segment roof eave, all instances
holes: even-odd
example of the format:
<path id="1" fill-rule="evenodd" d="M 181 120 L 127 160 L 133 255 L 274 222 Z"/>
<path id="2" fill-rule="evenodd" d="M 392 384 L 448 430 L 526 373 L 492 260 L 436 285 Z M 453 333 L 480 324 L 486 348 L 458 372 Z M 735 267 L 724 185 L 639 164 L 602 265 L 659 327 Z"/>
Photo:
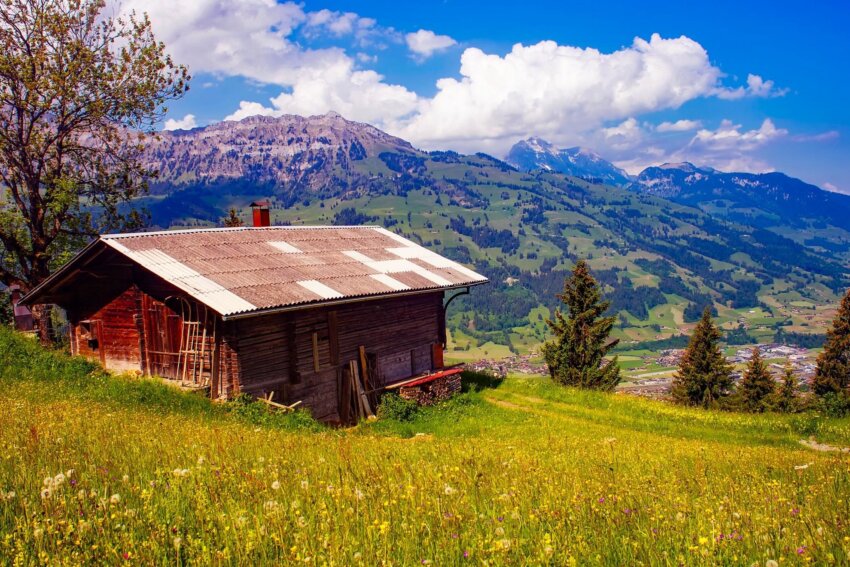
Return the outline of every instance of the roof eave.
<path id="1" fill-rule="evenodd" d="M 456 289 L 468 288 L 489 283 L 488 278 L 484 280 L 441 287 L 416 289 L 342 298 L 333 300 L 317 301 L 262 309 L 251 311 L 221 315 L 223 321 L 239 320 L 262 316 L 303 310 L 312 308 L 333 306 L 384 299 L 448 291 Z"/>
<path id="2" fill-rule="evenodd" d="M 47 278 L 24 295 L 19 302 L 20 305 L 31 306 L 39 303 L 34 300 L 45 291 L 64 278 L 82 261 L 102 240 L 98 237 L 89 243 L 72 258 Z"/>

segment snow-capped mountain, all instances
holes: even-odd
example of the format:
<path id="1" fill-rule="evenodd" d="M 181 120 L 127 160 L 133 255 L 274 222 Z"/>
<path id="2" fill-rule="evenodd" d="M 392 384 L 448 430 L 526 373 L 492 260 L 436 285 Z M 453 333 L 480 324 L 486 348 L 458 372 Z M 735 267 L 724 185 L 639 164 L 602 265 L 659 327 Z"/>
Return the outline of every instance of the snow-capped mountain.
<path id="1" fill-rule="evenodd" d="M 618 168 L 594 152 L 585 148 L 577 147 L 562 149 L 538 137 L 532 137 L 515 144 L 507 154 L 505 161 L 521 170 L 528 171 L 540 169 L 575 176 L 602 183 L 620 186 L 628 185 L 631 180 L 626 172 Z"/>

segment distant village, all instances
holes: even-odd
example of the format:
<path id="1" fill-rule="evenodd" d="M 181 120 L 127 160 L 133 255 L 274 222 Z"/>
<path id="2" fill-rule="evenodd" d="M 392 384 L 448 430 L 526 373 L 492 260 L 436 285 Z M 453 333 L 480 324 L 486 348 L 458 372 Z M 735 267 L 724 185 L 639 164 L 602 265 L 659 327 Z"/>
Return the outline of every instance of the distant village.
<path id="1" fill-rule="evenodd" d="M 810 349 L 799 347 L 772 343 L 757 346 L 762 358 L 768 361 L 768 367 L 776 379 L 780 380 L 786 361 L 790 362 L 792 368 L 800 384 L 808 384 L 815 374 L 815 357 Z M 509 374 L 548 375 L 548 370 L 545 364 L 537 361 L 540 356 L 536 353 L 522 355 L 514 355 L 501 359 L 484 359 L 465 364 L 467 369 L 479 372 L 485 372 L 503 377 Z M 622 383 L 624 392 L 655 397 L 669 393 L 672 380 L 668 369 L 656 372 L 651 372 L 646 378 Z M 655 355 L 648 355 L 643 359 L 647 364 L 654 363 L 667 369 L 678 368 L 685 349 L 666 349 Z M 753 347 L 739 348 L 733 355 L 727 357 L 727 362 L 734 365 L 743 365 L 750 361 Z M 737 369 L 731 373 L 735 382 L 741 378 L 742 372 Z"/>

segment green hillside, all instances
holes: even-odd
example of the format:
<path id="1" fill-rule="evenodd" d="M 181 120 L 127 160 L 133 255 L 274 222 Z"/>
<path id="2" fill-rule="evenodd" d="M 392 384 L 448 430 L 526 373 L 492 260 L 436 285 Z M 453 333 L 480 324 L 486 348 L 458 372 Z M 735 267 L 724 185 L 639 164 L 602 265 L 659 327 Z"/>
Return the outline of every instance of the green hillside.
<path id="1" fill-rule="evenodd" d="M 842 446 L 850 445 L 850 422 L 810 416 L 736 415 L 681 408 L 635 398 L 562 389 L 540 379 L 509 378 L 500 384 L 466 378 L 467 393 L 404 423 L 386 419 L 347 430 L 326 430 L 301 417 L 276 417 L 250 405 L 219 405 L 151 380 L 106 376 L 87 362 L 47 353 L 31 342 L 0 329 L 0 447 L 0 554 L 9 564 L 318 564 L 323 565 L 610 564 L 764 565 L 769 559 L 784 564 L 846 564 L 850 559 L 850 542 L 845 528 L 850 518 L 850 476 L 844 454 L 813 451 L 797 442 L 803 436 Z"/>
<path id="2" fill-rule="evenodd" d="M 780 327 L 784 333 L 822 333 L 839 292 L 847 285 L 847 262 L 850 258 L 850 231 L 823 223 L 806 227 L 806 239 L 832 243 L 828 250 L 780 235 L 782 223 L 778 221 L 769 230 L 712 217 L 698 208 L 558 174 L 518 172 L 487 155 L 464 156 L 449 152 L 385 151 L 336 168 L 330 183 L 317 191 L 248 181 L 160 187 L 147 204 L 160 226 L 214 225 L 231 205 L 249 222 L 248 203 L 255 198 L 272 196 L 274 223 L 383 224 L 487 275 L 492 283 L 453 304 L 449 323 L 457 350 L 472 349 L 477 355 L 532 351 L 546 335 L 545 321 L 568 268 L 579 257 L 588 258 L 595 274 L 605 285 L 619 319 L 617 333 L 625 346 L 664 339 L 684 332 L 706 304 L 713 303 L 722 324 L 731 329 L 742 323 L 756 340 L 773 340 Z"/>

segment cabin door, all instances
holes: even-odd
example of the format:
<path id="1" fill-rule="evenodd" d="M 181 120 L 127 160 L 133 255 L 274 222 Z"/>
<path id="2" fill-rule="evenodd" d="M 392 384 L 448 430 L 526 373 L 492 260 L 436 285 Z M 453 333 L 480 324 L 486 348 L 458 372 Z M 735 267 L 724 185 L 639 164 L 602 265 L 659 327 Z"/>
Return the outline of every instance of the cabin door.
<path id="1" fill-rule="evenodd" d="M 144 331 L 144 343 L 148 374 L 176 380 L 179 375 L 178 367 L 179 363 L 180 340 L 182 332 L 182 323 L 179 315 L 166 305 L 143 294 L 143 303 L 142 307 Z"/>

